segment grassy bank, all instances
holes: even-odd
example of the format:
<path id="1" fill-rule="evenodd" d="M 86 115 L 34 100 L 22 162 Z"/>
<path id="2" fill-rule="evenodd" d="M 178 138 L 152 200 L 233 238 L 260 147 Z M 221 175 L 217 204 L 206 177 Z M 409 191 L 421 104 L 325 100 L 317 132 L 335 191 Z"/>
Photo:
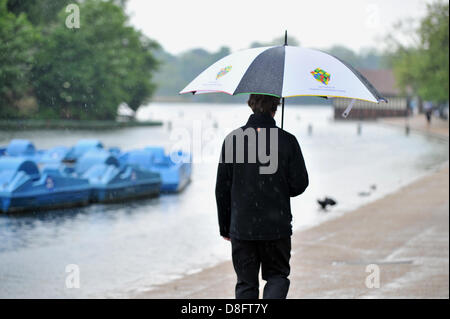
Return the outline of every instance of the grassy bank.
<path id="1" fill-rule="evenodd" d="M 110 121 L 95 121 L 89 120 L 85 121 L 67 120 L 0 120 L 0 130 L 45 129 L 78 129 L 82 130 L 91 129 L 96 130 L 134 127 L 151 126 L 160 126 L 164 123 L 160 121 L 130 121 L 126 122 Z"/>

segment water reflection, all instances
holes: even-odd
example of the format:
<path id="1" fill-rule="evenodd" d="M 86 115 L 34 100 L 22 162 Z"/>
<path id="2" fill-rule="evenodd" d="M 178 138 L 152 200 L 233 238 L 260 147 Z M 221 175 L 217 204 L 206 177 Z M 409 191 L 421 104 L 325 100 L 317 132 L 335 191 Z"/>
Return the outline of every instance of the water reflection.
<path id="1" fill-rule="evenodd" d="M 43 245 L 46 241 L 50 243 L 57 240 L 79 224 L 88 223 L 104 224 L 107 223 L 111 224 L 122 218 L 129 218 L 133 215 L 142 213 L 144 211 L 149 214 L 156 210 L 164 209 L 164 204 L 161 205 L 161 198 L 151 198 L 149 199 L 141 199 L 126 203 L 94 204 L 89 206 L 46 211 L 35 211 L 6 214 L 0 218 L 0 253 L 9 250 L 15 250 L 32 245 Z M 44 232 L 42 231 L 52 229 L 52 232 Z"/>

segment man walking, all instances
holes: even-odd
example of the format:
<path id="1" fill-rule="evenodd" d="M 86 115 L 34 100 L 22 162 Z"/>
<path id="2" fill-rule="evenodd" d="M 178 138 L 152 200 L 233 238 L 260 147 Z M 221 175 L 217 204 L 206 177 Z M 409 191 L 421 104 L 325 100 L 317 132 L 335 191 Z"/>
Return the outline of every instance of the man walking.
<path id="1" fill-rule="evenodd" d="M 247 103 L 253 111 L 246 125 L 230 133 L 224 141 L 217 174 L 216 193 L 220 234 L 225 239 L 231 241 L 233 266 L 237 275 L 237 282 L 235 292 L 237 299 L 257 299 L 259 295 L 259 285 L 258 274 L 261 267 L 263 279 L 267 281 L 262 298 L 285 299 L 289 288 L 290 259 L 292 226 L 292 218 L 289 199 L 303 193 L 309 184 L 308 176 L 300 146 L 294 136 L 277 127 L 273 118 L 280 103 L 280 98 L 267 95 L 251 94 Z"/>

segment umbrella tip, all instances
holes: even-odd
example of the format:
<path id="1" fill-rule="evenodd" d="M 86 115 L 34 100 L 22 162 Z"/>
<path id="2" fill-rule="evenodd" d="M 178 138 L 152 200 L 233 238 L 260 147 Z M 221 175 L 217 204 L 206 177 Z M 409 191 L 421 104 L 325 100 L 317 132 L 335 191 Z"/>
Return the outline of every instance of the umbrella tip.
<path id="1" fill-rule="evenodd" d="M 285 42 L 284 45 L 287 46 L 288 45 L 287 42 L 287 30 L 285 30 L 285 40 L 284 38 Z"/>

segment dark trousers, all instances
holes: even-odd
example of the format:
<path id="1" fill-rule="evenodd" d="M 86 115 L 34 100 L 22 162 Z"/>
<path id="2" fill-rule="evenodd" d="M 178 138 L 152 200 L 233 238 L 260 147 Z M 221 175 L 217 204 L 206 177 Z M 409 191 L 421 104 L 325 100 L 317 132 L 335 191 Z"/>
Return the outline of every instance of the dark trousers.
<path id="1" fill-rule="evenodd" d="M 263 294 L 263 299 L 285 299 L 287 295 L 290 283 L 288 278 L 290 271 L 290 265 L 289 265 L 291 246 L 291 237 L 274 240 L 261 240 L 249 241 L 245 240 L 231 239 L 232 249 L 232 259 L 234 268 L 237 275 L 237 282 L 235 291 L 236 299 L 258 299 L 259 295 L 259 271 L 261 266 L 262 272 L 262 278 L 267 281 Z"/>

